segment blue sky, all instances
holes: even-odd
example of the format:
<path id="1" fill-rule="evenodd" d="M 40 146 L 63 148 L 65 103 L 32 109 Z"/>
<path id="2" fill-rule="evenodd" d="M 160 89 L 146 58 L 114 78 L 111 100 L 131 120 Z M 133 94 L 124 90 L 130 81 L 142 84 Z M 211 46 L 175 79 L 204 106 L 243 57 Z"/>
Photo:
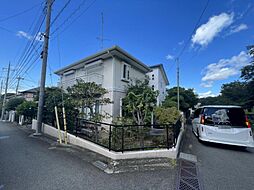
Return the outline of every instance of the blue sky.
<path id="1" fill-rule="evenodd" d="M 48 86 L 55 85 L 58 79 L 52 72 L 62 67 L 99 51 L 101 43 L 96 38 L 101 35 L 101 11 L 104 15 L 104 39 L 104 48 L 118 45 L 149 66 L 160 63 L 164 65 L 171 87 L 176 86 L 176 70 L 175 59 L 183 47 L 187 43 L 184 53 L 179 57 L 180 63 L 180 85 L 187 88 L 194 88 L 196 93 L 202 96 L 217 95 L 222 84 L 239 79 L 240 69 L 250 61 L 246 51 L 246 46 L 254 43 L 254 2 L 250 0 L 230 0 L 226 1 L 216 0 L 210 0 L 208 6 L 201 19 L 196 30 L 192 33 L 200 15 L 206 4 L 207 0 L 197 0 L 193 1 L 183 0 L 130 0 L 126 1 L 106 0 L 72 0 L 63 12 L 52 25 L 51 32 L 58 28 L 60 29 L 50 36 L 47 81 Z M 40 17 L 43 1 L 25 0 L 21 2 L 17 0 L 2 1 L 0 9 L 0 53 L 1 67 L 7 67 L 10 60 L 12 68 L 18 70 L 19 62 L 26 45 L 32 39 L 36 32 L 31 29 Z M 25 78 L 21 82 L 20 90 L 37 86 L 40 77 L 41 59 L 30 66 L 30 63 L 24 62 L 26 73 L 20 73 Z M 55 0 L 52 15 L 52 21 L 68 0 Z M 11 77 L 11 91 L 15 90 L 15 70 Z M 32 9 L 23 14 L 7 19 L 6 18 L 30 8 Z M 35 42 L 38 48 L 42 43 L 37 37 Z M 0 76 L 5 76 L 6 72 L 1 70 Z M 37 53 L 33 50 L 34 58 L 38 57 Z M 40 31 L 44 32 L 45 24 Z M 74 10 L 78 10 L 73 15 Z"/>

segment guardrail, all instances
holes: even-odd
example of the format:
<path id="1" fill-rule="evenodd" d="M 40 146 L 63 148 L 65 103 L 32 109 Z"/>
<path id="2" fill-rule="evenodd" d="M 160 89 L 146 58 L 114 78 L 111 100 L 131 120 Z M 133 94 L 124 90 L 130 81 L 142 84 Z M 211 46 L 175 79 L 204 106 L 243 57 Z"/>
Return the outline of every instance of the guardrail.
<path id="1" fill-rule="evenodd" d="M 131 151 L 140 150 L 163 149 L 167 148 L 168 149 L 176 146 L 178 136 L 180 132 L 181 126 L 181 122 L 180 117 L 175 124 L 153 125 L 118 125 L 100 122 L 94 122 L 83 119 L 78 118 L 76 122 L 76 126 L 74 130 L 69 132 L 79 137 L 87 140 L 113 151 L 118 152 Z"/>

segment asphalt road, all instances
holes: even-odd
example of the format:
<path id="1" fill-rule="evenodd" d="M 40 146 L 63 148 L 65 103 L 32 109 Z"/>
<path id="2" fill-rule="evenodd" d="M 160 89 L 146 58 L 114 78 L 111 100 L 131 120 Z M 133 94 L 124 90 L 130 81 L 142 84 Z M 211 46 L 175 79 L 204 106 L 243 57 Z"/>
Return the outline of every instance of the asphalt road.
<path id="1" fill-rule="evenodd" d="M 228 146 L 216 144 L 208 143 L 199 143 L 197 139 L 191 131 L 191 124 L 187 128 L 183 142 L 182 152 L 196 155 L 198 160 L 197 164 L 199 169 L 201 181 L 203 184 L 205 190 L 254 190 L 254 148 L 249 148 L 245 150 L 232 146 Z"/>
<path id="2" fill-rule="evenodd" d="M 112 189 L 116 190 L 121 189 L 139 189 L 174 189 L 175 181 L 175 169 L 171 169 L 150 171 L 143 171 L 115 174 L 107 174 L 95 167 L 91 164 L 94 160 L 98 159 L 98 155 L 92 153 L 85 150 L 66 148 L 61 149 L 52 147 L 50 140 L 30 137 L 28 132 L 14 126 L 12 124 L 0 122 L 0 190 L 19 190 L 62 189 L 90 189 L 88 190 Z"/>

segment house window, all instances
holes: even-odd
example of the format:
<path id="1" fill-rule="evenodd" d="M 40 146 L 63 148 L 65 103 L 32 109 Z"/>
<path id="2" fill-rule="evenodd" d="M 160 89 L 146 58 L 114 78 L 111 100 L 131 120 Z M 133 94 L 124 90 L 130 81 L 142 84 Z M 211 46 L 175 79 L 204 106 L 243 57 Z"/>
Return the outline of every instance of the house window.
<path id="1" fill-rule="evenodd" d="M 123 67 L 122 72 L 122 80 L 129 81 L 130 79 L 130 66 L 124 63 L 122 69 Z"/>
<path id="2" fill-rule="evenodd" d="M 154 80 L 154 74 L 152 74 L 152 80 Z"/>
<path id="3" fill-rule="evenodd" d="M 152 85 L 152 90 L 154 90 L 154 85 Z"/>

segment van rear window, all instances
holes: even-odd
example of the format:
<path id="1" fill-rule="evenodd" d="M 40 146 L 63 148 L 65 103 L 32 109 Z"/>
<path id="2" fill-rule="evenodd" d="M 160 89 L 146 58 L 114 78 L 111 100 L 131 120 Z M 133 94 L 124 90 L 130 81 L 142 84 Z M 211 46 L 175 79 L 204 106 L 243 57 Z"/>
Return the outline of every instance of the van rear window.
<path id="1" fill-rule="evenodd" d="M 210 125 L 229 125 L 235 128 L 243 128 L 247 127 L 246 123 L 245 122 L 245 114 L 243 109 L 241 108 L 220 108 L 206 107 L 208 108 L 204 108 L 203 114 L 205 118 L 205 124 Z"/>

